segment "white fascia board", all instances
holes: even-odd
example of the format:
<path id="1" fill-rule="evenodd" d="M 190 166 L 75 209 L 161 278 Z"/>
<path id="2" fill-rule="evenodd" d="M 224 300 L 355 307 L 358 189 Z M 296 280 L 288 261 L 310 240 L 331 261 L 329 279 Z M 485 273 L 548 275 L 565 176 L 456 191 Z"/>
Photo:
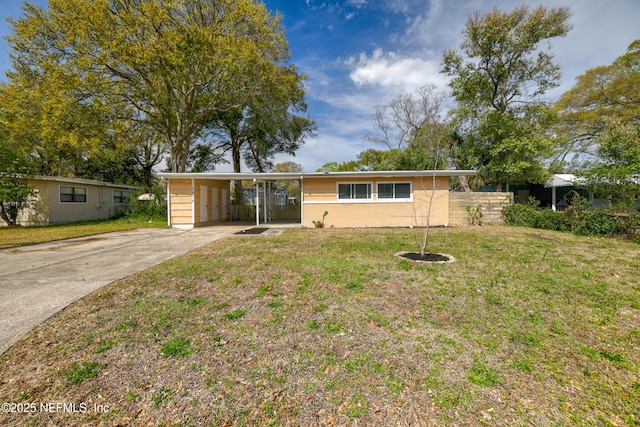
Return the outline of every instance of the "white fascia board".
<path id="1" fill-rule="evenodd" d="M 301 180 L 305 178 L 364 178 L 427 177 L 435 176 L 439 177 L 446 176 L 471 176 L 476 175 L 477 171 L 473 170 L 421 170 L 419 171 L 371 171 L 349 172 L 326 172 L 294 173 L 185 173 L 159 173 L 158 176 L 166 179 L 175 178 L 206 179 L 239 180 Z"/>

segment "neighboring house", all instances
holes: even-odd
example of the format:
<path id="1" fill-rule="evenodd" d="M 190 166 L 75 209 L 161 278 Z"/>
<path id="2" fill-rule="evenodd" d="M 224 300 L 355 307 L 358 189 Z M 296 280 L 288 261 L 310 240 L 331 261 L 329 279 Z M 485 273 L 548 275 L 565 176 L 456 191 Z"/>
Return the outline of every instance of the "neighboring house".
<path id="1" fill-rule="evenodd" d="M 585 189 L 579 187 L 580 179 L 576 175 L 570 174 L 555 174 L 544 184 L 513 185 L 511 188 L 517 201 L 522 203 L 527 202 L 530 197 L 532 197 L 540 202 L 540 206 L 550 208 L 554 210 L 561 210 L 565 208 L 577 194 L 581 197 L 591 201 L 595 205 L 605 203 L 602 201 L 594 200 L 591 194 Z"/>
<path id="2" fill-rule="evenodd" d="M 30 225 L 60 224 L 83 221 L 107 219 L 124 212 L 134 192 L 143 189 L 140 187 L 107 183 L 93 180 L 57 177 L 37 176 L 28 179 L 28 183 L 38 192 L 30 201 L 29 206 L 22 211 L 18 218 L 18 223 L 25 226 Z"/>
<path id="3" fill-rule="evenodd" d="M 475 175 L 476 171 L 464 170 L 439 170 L 435 171 L 381 171 L 359 172 L 303 173 L 159 173 L 168 182 L 168 224 L 179 229 L 210 225 L 244 217 L 238 213 L 240 208 L 231 205 L 231 181 L 252 181 L 258 200 L 249 207 L 252 213 L 251 219 L 257 224 L 279 220 L 278 211 L 272 201 L 271 193 L 276 188 L 272 184 L 277 181 L 295 180 L 300 182 L 301 196 L 300 203 L 292 206 L 300 211 L 297 218 L 289 221 L 307 227 L 314 227 L 314 221 L 321 221 L 326 211 L 325 225 L 339 227 L 401 227 L 424 226 L 431 202 L 430 226 L 444 226 L 449 224 L 450 177 Z"/>

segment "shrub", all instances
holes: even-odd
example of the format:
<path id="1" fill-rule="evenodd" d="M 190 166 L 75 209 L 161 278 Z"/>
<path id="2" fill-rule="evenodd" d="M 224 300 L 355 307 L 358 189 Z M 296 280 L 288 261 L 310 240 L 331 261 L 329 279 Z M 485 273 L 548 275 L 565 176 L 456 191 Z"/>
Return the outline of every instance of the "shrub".
<path id="1" fill-rule="evenodd" d="M 555 211 L 548 209 L 541 209 L 530 200 L 528 204 L 516 203 L 503 208 L 503 217 L 507 225 L 520 226 L 558 231 L 572 231 L 577 234 L 584 235 L 617 236 L 626 236 L 638 241 L 637 231 L 640 226 L 640 215 L 637 211 L 612 207 L 591 207 L 587 208 L 582 204 L 570 208 L 564 211 Z"/>
<path id="2" fill-rule="evenodd" d="M 558 231 L 570 231 L 572 227 L 571 224 L 571 217 L 567 215 L 567 211 L 554 211 L 550 209 L 538 209 L 535 214 L 533 227 L 536 228 Z"/>
<path id="3" fill-rule="evenodd" d="M 167 218 L 167 207 L 162 203 L 163 199 L 163 193 L 161 189 L 153 191 L 154 200 L 138 200 L 137 197 L 132 197 L 132 199 L 125 214 L 126 217 L 138 220 L 162 220 Z"/>
<path id="4" fill-rule="evenodd" d="M 582 212 L 576 216 L 573 226 L 573 230 L 576 234 L 589 235 L 622 236 L 631 234 L 633 228 L 638 226 L 638 217 L 637 213 L 627 212 L 611 207 L 597 207 Z"/>
<path id="5" fill-rule="evenodd" d="M 538 212 L 537 205 L 540 203 L 531 199 L 526 204 L 520 203 L 514 203 L 503 208 L 502 214 L 505 221 L 508 225 L 528 227 L 534 227 L 538 216 Z"/>

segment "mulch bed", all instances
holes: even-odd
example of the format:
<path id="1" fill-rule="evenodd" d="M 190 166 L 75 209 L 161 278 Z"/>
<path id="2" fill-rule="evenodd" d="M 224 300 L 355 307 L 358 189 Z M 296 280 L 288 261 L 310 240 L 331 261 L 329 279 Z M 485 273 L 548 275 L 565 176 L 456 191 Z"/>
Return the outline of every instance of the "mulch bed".
<path id="1" fill-rule="evenodd" d="M 455 258 L 451 255 L 435 253 L 426 253 L 423 255 L 418 252 L 400 252 L 395 254 L 396 256 L 404 258 L 413 261 L 421 262 L 444 263 L 454 262 Z"/>
<path id="2" fill-rule="evenodd" d="M 268 228 L 262 228 L 257 227 L 253 228 L 247 229 L 234 233 L 234 234 L 239 235 L 255 235 L 260 234 L 268 230 Z"/>

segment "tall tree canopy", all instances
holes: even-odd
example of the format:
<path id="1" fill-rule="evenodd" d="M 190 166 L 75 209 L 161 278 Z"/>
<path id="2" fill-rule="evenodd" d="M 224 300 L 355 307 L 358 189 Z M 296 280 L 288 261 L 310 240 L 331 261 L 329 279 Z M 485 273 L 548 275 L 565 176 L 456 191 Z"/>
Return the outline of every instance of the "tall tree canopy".
<path id="1" fill-rule="evenodd" d="M 563 94 L 556 104 L 559 120 L 558 132 L 567 139 L 559 158 L 561 163 L 572 156 L 581 156 L 585 160 L 600 159 L 599 147 L 601 138 L 610 136 L 610 122 L 621 124 L 640 129 L 640 65 L 640 40 L 635 40 L 628 48 L 626 53 L 618 58 L 610 65 L 596 67 L 579 76 L 573 88 Z"/>
<path id="2" fill-rule="evenodd" d="M 567 8 L 551 9 L 522 6 L 506 13 L 496 10 L 484 15 L 477 13 L 470 16 L 463 32 L 464 38 L 459 50 L 446 50 L 443 56 L 443 73 L 452 77 L 450 84 L 457 106 L 455 113 L 455 130 L 468 145 L 464 148 L 475 150 L 476 154 L 465 157 L 477 161 L 476 165 L 464 165 L 465 168 L 477 167 L 481 169 L 489 180 L 495 183 L 543 180 L 545 173 L 542 160 L 550 154 L 552 139 L 542 131 L 552 119 L 549 107 L 540 101 L 540 97 L 559 84 L 560 68 L 554 63 L 552 54 L 540 48 L 541 42 L 555 37 L 564 36 L 571 29 L 567 21 L 571 15 Z"/>
<path id="3" fill-rule="evenodd" d="M 206 125 L 215 113 L 250 106 L 271 83 L 270 79 L 288 69 L 289 50 L 279 16 L 272 16 L 259 1 L 249 0 L 50 0 L 46 10 L 26 3 L 23 9 L 23 17 L 11 22 L 13 29 L 10 37 L 15 73 L 9 77 L 14 81 L 29 73 L 43 79 L 56 75 L 69 92 L 68 99 L 76 100 L 76 105 L 111 108 L 111 119 L 135 120 L 162 139 L 169 153 L 174 171 L 184 172 L 191 143 L 204 134 Z"/>
<path id="4" fill-rule="evenodd" d="M 611 119 L 600 134 L 597 154 L 600 160 L 582 175 L 588 179 L 588 185 L 598 198 L 610 198 L 613 203 L 631 206 L 640 198 L 640 128 L 629 123 L 624 123 L 617 119 Z"/>

